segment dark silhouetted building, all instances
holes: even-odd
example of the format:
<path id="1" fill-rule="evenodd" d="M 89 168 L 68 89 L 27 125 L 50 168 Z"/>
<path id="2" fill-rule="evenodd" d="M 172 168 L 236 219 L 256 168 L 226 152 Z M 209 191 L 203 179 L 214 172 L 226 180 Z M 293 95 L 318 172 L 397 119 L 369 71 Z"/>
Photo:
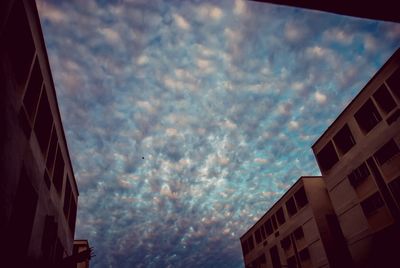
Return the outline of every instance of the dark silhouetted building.
<path id="1" fill-rule="evenodd" d="M 355 267 L 368 267 L 373 264 L 377 267 L 392 267 L 395 255 L 400 253 L 398 245 L 400 238 L 398 234 L 400 219 L 400 97 L 400 50 L 398 50 L 381 68 L 331 125 L 312 147 L 328 190 L 331 201 L 353 259 Z"/>
<path id="2" fill-rule="evenodd" d="M 398 261 L 400 234 L 400 49 L 398 49 L 328 128 L 312 147 L 323 177 L 303 177 L 290 188 L 255 225 L 240 238 L 246 267 L 356 267 L 360 268 L 385 267 L 399 267 Z M 304 189 L 303 193 L 299 194 L 300 189 Z M 304 197 L 299 199 L 296 195 Z M 300 234 L 296 236 L 297 229 Z"/>
<path id="3" fill-rule="evenodd" d="M 73 248 L 78 196 L 78 191 L 63 129 L 57 99 L 35 1 L 27 0 L 9 0 L 0 2 L 0 239 L 1 243 L 0 256 L 2 267 L 63 267 L 62 260 L 73 253 Z"/>

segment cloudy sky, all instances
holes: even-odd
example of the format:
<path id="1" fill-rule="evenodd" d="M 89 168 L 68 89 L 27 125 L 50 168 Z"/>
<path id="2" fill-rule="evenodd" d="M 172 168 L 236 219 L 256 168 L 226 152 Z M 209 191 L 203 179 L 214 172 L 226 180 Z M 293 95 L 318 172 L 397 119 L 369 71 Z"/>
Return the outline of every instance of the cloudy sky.
<path id="1" fill-rule="evenodd" d="M 300 175 L 320 175 L 310 147 L 341 111 L 400 44 L 400 25 L 252 2 L 236 1 L 113 0 L 61 1 L 37 0 L 41 20 L 69 147 L 80 192 L 76 237 L 89 239 L 97 254 L 90 267 L 243 267 L 239 238 L 285 191 Z"/>

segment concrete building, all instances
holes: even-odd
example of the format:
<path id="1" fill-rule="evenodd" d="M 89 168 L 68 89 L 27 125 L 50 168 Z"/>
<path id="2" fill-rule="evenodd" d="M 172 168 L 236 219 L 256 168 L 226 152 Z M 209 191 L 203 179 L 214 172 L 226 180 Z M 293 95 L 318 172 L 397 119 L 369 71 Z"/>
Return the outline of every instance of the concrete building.
<path id="1" fill-rule="evenodd" d="M 307 176 L 299 179 L 261 218 L 258 222 L 249 229 L 240 239 L 246 268 L 265 267 L 279 268 L 284 267 L 343 267 L 343 262 L 347 257 L 344 244 L 336 218 L 323 181 L 322 177 L 311 177 Z"/>
<path id="2" fill-rule="evenodd" d="M 73 250 L 75 255 L 77 255 L 86 251 L 90 250 L 88 240 L 75 240 L 73 246 Z M 77 264 L 76 268 L 89 268 L 89 261 L 90 260 L 86 259 L 82 261 L 78 261 Z"/>
<path id="3" fill-rule="evenodd" d="M 312 147 L 326 184 L 333 207 L 339 221 L 344 237 L 352 258 L 354 267 L 398 267 L 399 242 L 400 204 L 400 77 L 400 49 L 394 54 L 381 68 L 315 143 Z"/>
<path id="4" fill-rule="evenodd" d="M 2 267 L 64 267 L 63 259 L 73 254 L 73 248 L 78 196 L 78 191 L 64 133 L 42 32 L 35 2 L 27 0 L 9 0 L 0 2 L 0 178 L 0 258 Z"/>

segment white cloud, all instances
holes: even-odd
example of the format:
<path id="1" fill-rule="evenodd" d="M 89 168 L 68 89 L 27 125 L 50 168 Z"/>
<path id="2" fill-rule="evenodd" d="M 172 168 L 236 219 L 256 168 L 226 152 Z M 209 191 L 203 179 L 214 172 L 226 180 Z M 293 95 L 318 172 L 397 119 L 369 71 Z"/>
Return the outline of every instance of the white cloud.
<path id="1" fill-rule="evenodd" d="M 175 21 L 179 28 L 186 30 L 190 29 L 190 26 L 187 20 L 181 16 L 177 14 L 174 14 L 173 16 Z"/>
<path id="2" fill-rule="evenodd" d="M 268 160 L 263 158 L 255 158 L 254 161 L 255 162 L 259 164 L 264 164 L 268 163 Z"/>
<path id="3" fill-rule="evenodd" d="M 246 2 L 243 0 L 235 0 L 234 11 L 234 13 L 238 15 L 242 15 L 245 14 L 246 10 Z"/>
<path id="4" fill-rule="evenodd" d="M 317 102 L 317 103 L 322 104 L 326 102 L 327 98 L 327 96 L 322 93 L 318 91 L 316 91 L 314 95 L 314 97 Z"/>
<path id="5" fill-rule="evenodd" d="M 293 120 L 289 122 L 289 129 L 294 130 L 294 129 L 298 129 L 299 127 L 299 123 L 296 121 Z"/>
<path id="6" fill-rule="evenodd" d="M 341 29 L 335 28 L 325 31 L 323 35 L 326 40 L 331 41 L 337 42 L 343 44 L 351 44 L 353 40 L 353 35 Z"/>
<path id="7" fill-rule="evenodd" d="M 118 32 L 110 28 L 103 28 L 99 29 L 100 33 L 111 43 L 119 43 L 121 39 L 120 40 L 120 36 Z"/>
<path id="8" fill-rule="evenodd" d="M 222 18 L 223 14 L 222 10 L 218 7 L 207 4 L 206 4 L 199 7 L 198 10 L 199 15 L 204 19 L 211 19 L 215 21 L 219 21 Z"/>
<path id="9" fill-rule="evenodd" d="M 50 4 L 46 3 L 43 1 L 38 1 L 37 4 L 39 13 L 41 18 L 47 19 L 53 23 L 65 23 L 68 21 L 68 17 L 66 13 Z"/>

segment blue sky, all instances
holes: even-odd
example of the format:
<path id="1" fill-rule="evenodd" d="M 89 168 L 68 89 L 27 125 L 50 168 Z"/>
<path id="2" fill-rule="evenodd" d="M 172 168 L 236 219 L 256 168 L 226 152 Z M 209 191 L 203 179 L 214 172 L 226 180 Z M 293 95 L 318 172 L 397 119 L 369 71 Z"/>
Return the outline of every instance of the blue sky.
<path id="1" fill-rule="evenodd" d="M 239 0 L 209 1 L 113 0 L 61 1 L 37 0 L 41 20 L 63 121 L 80 193 L 76 237 L 89 239 L 97 254 L 90 267 L 243 267 L 239 238 L 301 175 L 320 175 L 310 147 L 349 102 L 396 49 L 400 42 L 400 25 Z"/>

